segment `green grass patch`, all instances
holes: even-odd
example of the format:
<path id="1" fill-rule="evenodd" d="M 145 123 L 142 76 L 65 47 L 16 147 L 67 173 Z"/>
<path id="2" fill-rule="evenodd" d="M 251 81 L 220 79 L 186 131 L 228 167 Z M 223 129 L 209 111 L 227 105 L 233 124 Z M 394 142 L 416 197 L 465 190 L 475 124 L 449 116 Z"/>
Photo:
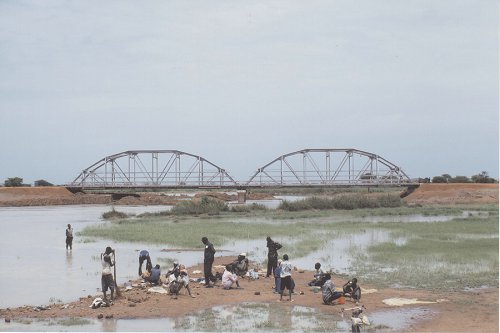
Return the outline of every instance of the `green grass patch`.
<path id="1" fill-rule="evenodd" d="M 359 253 L 355 259 L 354 266 L 359 275 L 371 282 L 383 286 L 399 285 L 419 288 L 434 289 L 462 289 L 466 287 L 498 286 L 499 261 L 498 256 L 499 243 L 498 238 L 498 214 L 493 214 L 487 218 L 472 217 L 444 222 L 424 223 L 406 223 L 402 224 L 388 223 L 378 225 L 388 230 L 394 238 L 406 238 L 407 241 L 399 245 L 394 242 L 387 242 L 370 246 L 365 253 Z"/>
<path id="2" fill-rule="evenodd" d="M 290 211 L 296 211 L 316 209 L 322 210 L 329 209 L 351 210 L 356 209 L 367 208 L 390 207 L 400 207 L 403 203 L 398 194 L 383 194 L 375 196 L 371 196 L 357 193 L 358 194 L 345 194 L 333 197 L 319 197 L 315 196 L 304 199 L 291 202 L 286 200 L 282 202 L 278 208 L 279 209 Z"/>
<path id="3" fill-rule="evenodd" d="M 327 244 L 335 243 L 353 235 L 376 231 L 389 234 L 388 240 L 365 247 L 354 242 L 346 251 L 346 255 L 351 257 L 352 269 L 361 281 L 381 286 L 399 285 L 419 288 L 462 289 L 466 287 L 498 286 L 498 210 L 491 206 L 413 207 L 403 206 L 392 208 L 375 208 L 348 210 L 281 211 L 267 210 L 237 213 L 226 211 L 216 215 L 148 216 L 150 217 L 120 219 L 100 225 L 85 228 L 81 234 L 86 237 L 110 239 L 117 242 L 136 242 L 169 245 L 182 248 L 202 247 L 201 236 L 207 236 L 217 248 L 238 240 L 260 240 L 264 243 L 267 235 L 280 240 L 284 246 L 281 254 L 288 253 L 292 261 L 324 249 Z M 434 216 L 456 216 L 454 220 L 435 222 L 380 222 L 376 223 L 364 222 L 359 217 L 374 216 L 414 215 L 414 214 Z M 331 258 L 328 254 L 321 254 L 326 266 Z M 462 214 L 473 210 L 474 214 Z"/>

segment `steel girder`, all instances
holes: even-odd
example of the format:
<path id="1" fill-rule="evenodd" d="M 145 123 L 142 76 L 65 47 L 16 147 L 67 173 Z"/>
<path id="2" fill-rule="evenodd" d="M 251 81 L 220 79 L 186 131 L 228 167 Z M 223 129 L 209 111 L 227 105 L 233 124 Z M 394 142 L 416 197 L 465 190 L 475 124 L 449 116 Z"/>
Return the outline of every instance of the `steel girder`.
<path id="1" fill-rule="evenodd" d="M 305 149 L 280 156 L 257 170 L 246 184 L 248 186 L 321 186 L 344 185 L 404 185 L 412 182 L 400 167 L 375 154 L 355 149 Z"/>
<path id="2" fill-rule="evenodd" d="M 81 187 L 178 187 L 233 186 L 237 185 L 233 178 L 223 169 L 200 156 L 176 150 L 137 150 L 135 151 L 127 151 L 104 157 L 81 172 L 70 185 Z"/>

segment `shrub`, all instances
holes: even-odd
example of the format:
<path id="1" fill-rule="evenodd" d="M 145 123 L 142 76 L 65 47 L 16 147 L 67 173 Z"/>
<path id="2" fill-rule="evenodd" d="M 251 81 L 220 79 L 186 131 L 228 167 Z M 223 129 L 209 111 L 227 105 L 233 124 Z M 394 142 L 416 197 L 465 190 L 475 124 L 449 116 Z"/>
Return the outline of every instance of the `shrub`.
<path id="1" fill-rule="evenodd" d="M 205 196 L 198 200 L 194 199 L 189 201 L 182 201 L 176 204 L 171 210 L 171 214 L 176 215 L 196 215 L 203 214 L 214 215 L 218 215 L 222 211 L 228 211 L 228 206 L 224 201 L 214 198 Z"/>
<path id="2" fill-rule="evenodd" d="M 447 179 L 445 177 L 441 176 L 436 176 L 432 178 L 432 183 L 447 183 Z"/>
<path id="3" fill-rule="evenodd" d="M 235 206 L 232 206 L 230 210 L 232 212 L 240 213 L 244 212 L 244 213 L 248 212 L 252 211 L 251 210 L 250 206 L 244 205 L 239 205 Z"/>
<path id="4" fill-rule="evenodd" d="M 265 205 L 254 203 L 250 204 L 252 205 L 240 205 L 232 206 L 231 208 L 231 212 L 243 212 L 260 211 L 268 210 L 268 209 Z"/>
<path id="5" fill-rule="evenodd" d="M 403 204 L 402 203 L 400 196 L 394 195 L 383 195 L 377 198 L 380 205 L 380 207 L 399 207 Z"/>
<path id="6" fill-rule="evenodd" d="M 113 207 L 111 211 L 106 212 L 102 214 L 102 218 L 105 219 L 113 219 L 126 218 L 127 216 L 127 214 L 123 212 L 117 211 L 116 211 L 114 207 Z"/>
<path id="7" fill-rule="evenodd" d="M 321 210 L 328 209 L 350 210 L 354 209 L 365 208 L 390 207 L 398 207 L 402 205 L 402 202 L 398 194 L 388 194 L 375 196 L 371 196 L 360 194 L 350 194 L 348 195 L 343 195 L 332 198 L 326 198 L 312 197 L 296 201 L 295 202 L 283 201 L 278 208 L 287 211 L 297 211 L 315 209 Z"/>

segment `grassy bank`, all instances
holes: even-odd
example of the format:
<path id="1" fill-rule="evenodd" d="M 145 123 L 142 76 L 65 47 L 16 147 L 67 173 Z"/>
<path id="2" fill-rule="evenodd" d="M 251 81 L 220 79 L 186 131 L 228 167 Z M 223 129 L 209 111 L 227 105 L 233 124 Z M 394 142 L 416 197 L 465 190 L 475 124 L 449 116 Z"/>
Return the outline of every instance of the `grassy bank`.
<path id="1" fill-rule="evenodd" d="M 383 223 L 378 226 L 389 231 L 394 239 L 407 239 L 405 243 L 387 242 L 370 246 L 365 253 L 359 253 L 355 259 L 353 265 L 359 274 L 369 276 L 369 280 L 382 286 L 398 285 L 421 288 L 434 289 L 460 289 L 467 287 L 498 286 L 498 274 L 499 270 L 498 257 L 498 214 L 494 213 L 487 218 L 470 217 L 463 219 L 456 219 L 445 222 L 423 223 L 407 223 L 403 224 Z M 384 274 L 375 274 L 382 269 Z"/>
<path id="2" fill-rule="evenodd" d="M 352 271 L 365 281 L 382 287 L 396 285 L 420 288 L 459 289 L 474 287 L 498 285 L 498 205 L 482 206 L 420 207 L 405 207 L 344 210 L 321 210 L 293 212 L 288 211 L 258 210 L 237 213 L 227 211 L 215 216 L 205 215 L 195 216 L 153 216 L 123 219 L 84 229 L 81 234 L 88 237 L 98 237 L 120 242 L 136 242 L 160 244 L 183 248 L 200 247 L 200 238 L 205 235 L 218 247 L 240 240 L 264 240 L 267 235 L 282 239 L 284 248 L 291 258 L 300 258 L 325 249 L 333 243 L 340 242 L 345 238 L 377 231 L 388 234 L 387 240 L 368 246 L 354 242 L 347 255 L 351 258 Z M 364 223 L 362 216 L 401 216 L 405 215 L 458 216 L 450 221 L 401 223 L 395 222 Z"/>

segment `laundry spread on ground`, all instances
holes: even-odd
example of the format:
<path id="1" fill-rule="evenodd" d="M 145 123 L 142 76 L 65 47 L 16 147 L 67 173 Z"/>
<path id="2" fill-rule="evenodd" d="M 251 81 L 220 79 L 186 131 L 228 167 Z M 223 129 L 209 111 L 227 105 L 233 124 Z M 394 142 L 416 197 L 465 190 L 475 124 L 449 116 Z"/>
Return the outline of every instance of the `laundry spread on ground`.
<path id="1" fill-rule="evenodd" d="M 415 298 L 411 299 L 403 298 L 388 298 L 390 299 L 385 299 L 381 302 L 390 306 L 399 306 L 417 304 L 430 304 L 443 302 L 447 301 L 444 299 L 439 299 L 435 301 L 425 301 L 419 300 Z"/>

